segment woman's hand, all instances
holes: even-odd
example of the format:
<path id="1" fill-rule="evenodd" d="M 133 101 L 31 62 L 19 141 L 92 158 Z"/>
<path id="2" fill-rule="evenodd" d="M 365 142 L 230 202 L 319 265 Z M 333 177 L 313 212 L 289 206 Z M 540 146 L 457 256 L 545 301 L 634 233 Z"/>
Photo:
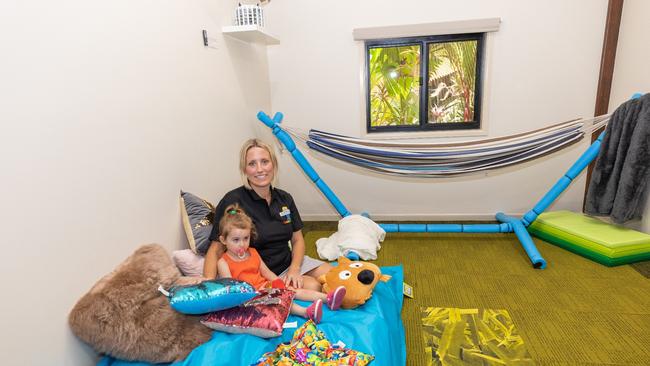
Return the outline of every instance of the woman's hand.
<path id="1" fill-rule="evenodd" d="M 181 276 L 175 281 L 174 286 L 181 286 L 194 285 L 204 281 L 208 279 L 202 277 L 198 277 L 194 276 L 194 277 L 185 276 Z"/>
<path id="2" fill-rule="evenodd" d="M 212 241 L 210 246 L 205 256 L 205 260 L 203 270 L 203 277 L 206 279 L 216 279 L 218 274 L 217 267 L 217 263 L 219 259 L 220 259 L 224 252 L 224 245 L 217 241 Z"/>
<path id="3" fill-rule="evenodd" d="M 292 256 L 292 261 L 286 273 L 283 278 L 286 286 L 290 286 L 296 288 L 303 288 L 303 277 L 300 272 L 301 265 L 304 257 L 305 249 L 304 239 L 301 230 L 293 232 L 291 240 Z"/>
<path id="4" fill-rule="evenodd" d="M 284 282 L 287 287 L 302 288 L 303 286 L 303 279 L 301 274 L 300 273 L 300 269 L 294 269 L 290 267 L 287 272 L 283 277 Z"/>

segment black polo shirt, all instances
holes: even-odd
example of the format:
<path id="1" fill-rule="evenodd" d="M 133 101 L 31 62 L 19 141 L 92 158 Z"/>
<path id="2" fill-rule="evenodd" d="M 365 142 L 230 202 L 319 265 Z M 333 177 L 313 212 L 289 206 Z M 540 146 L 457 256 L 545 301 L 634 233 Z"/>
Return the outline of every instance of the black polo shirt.
<path id="1" fill-rule="evenodd" d="M 291 251 L 289 247 L 289 242 L 294 232 L 303 229 L 303 223 L 291 195 L 283 190 L 271 187 L 271 203 L 269 204 L 253 190 L 249 190 L 242 186 L 227 193 L 220 201 L 215 209 L 214 224 L 210 237 L 210 241 L 218 241 L 219 233 L 218 223 L 229 205 L 236 203 L 251 217 L 256 229 L 257 235 L 256 239 L 251 241 L 251 246 L 257 250 L 267 266 L 276 274 L 282 273 L 291 263 Z M 208 248 L 200 249 L 204 255 Z"/>

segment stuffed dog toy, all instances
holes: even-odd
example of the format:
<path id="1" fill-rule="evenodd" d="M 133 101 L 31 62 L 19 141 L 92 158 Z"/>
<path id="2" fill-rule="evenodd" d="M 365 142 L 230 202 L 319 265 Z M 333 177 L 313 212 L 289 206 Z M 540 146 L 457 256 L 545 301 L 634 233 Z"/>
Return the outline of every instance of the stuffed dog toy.
<path id="1" fill-rule="evenodd" d="M 373 289 L 380 280 L 384 282 L 390 280 L 391 276 L 387 275 L 382 275 L 379 267 L 372 263 L 359 261 L 352 261 L 344 256 L 338 257 L 338 265 L 324 275 L 320 276 L 318 280 L 323 284 L 322 291 L 326 293 L 340 286 L 344 286 L 347 290 L 342 302 L 342 307 L 346 309 L 351 309 L 363 304 L 371 297 Z"/>

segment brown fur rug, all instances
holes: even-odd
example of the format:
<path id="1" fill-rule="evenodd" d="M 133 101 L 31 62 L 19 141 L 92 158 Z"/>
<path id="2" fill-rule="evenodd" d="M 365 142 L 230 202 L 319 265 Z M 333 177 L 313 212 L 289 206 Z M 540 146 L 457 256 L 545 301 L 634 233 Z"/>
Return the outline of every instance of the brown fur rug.
<path id="1" fill-rule="evenodd" d="M 180 279 L 180 273 L 164 248 L 157 244 L 143 245 L 137 250 L 111 273 L 105 276 L 90 289 L 77 303 L 69 315 L 69 324 L 74 334 L 99 352 L 118 358 L 131 361 L 142 361 L 156 363 L 177 361 L 185 358 L 191 350 L 210 339 L 211 330 L 201 324 L 198 317 L 180 314 L 171 309 L 168 299 L 157 291 L 158 284 L 168 288 Z"/>

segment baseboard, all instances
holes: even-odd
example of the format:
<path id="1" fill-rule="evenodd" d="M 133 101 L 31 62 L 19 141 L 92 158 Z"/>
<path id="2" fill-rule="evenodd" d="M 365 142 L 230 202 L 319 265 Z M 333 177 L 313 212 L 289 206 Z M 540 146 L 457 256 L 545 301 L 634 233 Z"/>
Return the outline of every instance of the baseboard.
<path id="1" fill-rule="evenodd" d="M 496 213 L 490 214 L 379 214 L 375 215 L 371 214 L 369 217 L 375 221 L 427 221 L 437 222 L 441 221 L 446 222 L 471 221 L 485 221 L 492 222 L 496 221 L 495 217 Z M 338 221 L 341 216 L 334 214 L 302 214 L 301 217 L 304 221 Z M 516 213 L 508 215 L 516 217 L 521 217 L 524 213 Z"/>

